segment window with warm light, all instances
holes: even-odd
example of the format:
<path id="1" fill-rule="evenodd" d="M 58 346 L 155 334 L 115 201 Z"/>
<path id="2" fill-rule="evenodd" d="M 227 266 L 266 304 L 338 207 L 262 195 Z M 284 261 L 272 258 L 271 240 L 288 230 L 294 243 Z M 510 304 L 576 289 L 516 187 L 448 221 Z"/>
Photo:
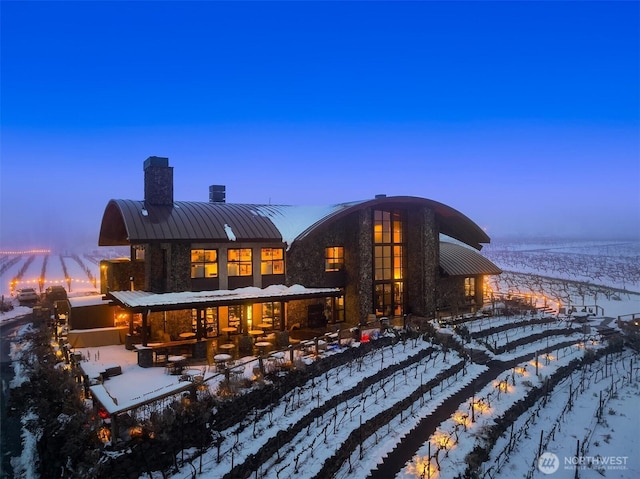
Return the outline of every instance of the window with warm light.
<path id="1" fill-rule="evenodd" d="M 325 250 L 325 272 L 342 271 L 344 268 L 344 248 L 340 246 L 336 246 L 332 247 L 327 247 Z"/>
<path id="2" fill-rule="evenodd" d="M 375 210 L 373 219 L 374 259 L 373 263 L 375 288 L 374 293 L 374 299 L 376 307 L 376 314 L 383 316 L 402 314 L 404 306 L 404 267 L 405 263 L 404 232 L 404 219 L 402 213 L 396 210 L 391 211 Z"/>
<path id="3" fill-rule="evenodd" d="M 261 248 L 261 274 L 265 275 L 284 274 L 284 248 Z"/>
<path id="4" fill-rule="evenodd" d="M 329 322 L 336 322 L 336 323 L 345 321 L 345 313 L 344 296 L 333 298 L 327 298 L 325 307 L 327 311 L 332 311 L 332 318 Z"/>
<path id="5" fill-rule="evenodd" d="M 204 311 L 204 327 L 206 331 L 206 337 L 218 336 L 218 310 L 217 306 L 212 308 L 206 308 Z M 192 309 L 192 327 L 193 331 L 197 331 L 198 309 Z"/>
<path id="6" fill-rule="evenodd" d="M 240 332 L 242 328 L 242 305 L 232 305 L 228 307 L 228 325 L 231 327 L 235 327 Z"/>
<path id="7" fill-rule="evenodd" d="M 241 249 L 229 249 L 227 252 L 228 257 L 227 266 L 228 276 L 250 276 L 253 274 L 252 269 L 252 250 L 249 248 L 243 248 Z"/>
<path id="8" fill-rule="evenodd" d="M 475 299 L 476 292 L 475 289 L 475 278 L 473 277 L 467 277 L 464 281 L 464 293 L 467 300 L 471 300 Z"/>
<path id="9" fill-rule="evenodd" d="M 281 321 L 281 302 L 267 302 L 262 304 L 262 323 L 271 325 L 268 329 L 280 329 Z"/>
<path id="10" fill-rule="evenodd" d="M 213 278 L 218 277 L 218 271 L 217 250 L 213 249 L 191 249 L 191 278 Z"/>
<path id="11" fill-rule="evenodd" d="M 145 257 L 145 246 L 143 245 L 134 245 L 133 248 L 133 252 L 134 260 L 139 261 L 144 261 Z"/>

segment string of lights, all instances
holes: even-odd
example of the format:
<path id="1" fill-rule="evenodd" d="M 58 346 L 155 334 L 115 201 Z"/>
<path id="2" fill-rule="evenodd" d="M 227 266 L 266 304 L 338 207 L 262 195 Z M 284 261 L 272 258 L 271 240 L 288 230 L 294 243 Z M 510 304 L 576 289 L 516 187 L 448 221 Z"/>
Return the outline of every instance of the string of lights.
<path id="1" fill-rule="evenodd" d="M 0 251 L 0 255 L 16 255 L 37 254 L 50 254 L 51 250 L 47 249 L 30 249 L 32 250 L 14 251 Z"/>

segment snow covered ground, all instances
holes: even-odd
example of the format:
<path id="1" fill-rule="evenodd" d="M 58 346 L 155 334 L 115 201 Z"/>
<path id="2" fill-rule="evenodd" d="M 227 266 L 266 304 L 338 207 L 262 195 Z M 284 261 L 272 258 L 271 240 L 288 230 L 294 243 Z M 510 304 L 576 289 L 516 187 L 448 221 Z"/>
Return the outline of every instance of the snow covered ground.
<path id="1" fill-rule="evenodd" d="M 558 383 L 544 403 L 539 401 L 516 421 L 510 434 L 499 439 L 483 469 L 493 478 L 530 477 L 574 478 L 577 466 L 578 477 L 640 478 L 638 400 L 640 396 L 639 358 L 626 350 L 620 357 L 597 360 L 586 372 L 579 371 Z M 416 425 L 488 368 L 479 364 L 470 364 L 427 394 L 415 396 L 418 387 L 464 360 L 450 349 L 446 358 L 438 347 L 432 354 L 397 372 L 317 417 L 282 452 L 282 456 L 265 461 L 255 473 L 256 478 L 313 477 L 348 441 L 349 435 L 365 422 L 413 394 L 416 400 L 402 413 L 366 439 L 339 468 L 334 477 L 366 477 Z M 501 246 L 497 255 L 482 251 L 506 271 L 514 272 L 505 282 L 499 278 L 491 283 L 495 293 L 524 292 L 535 295 L 540 306 L 559 284 L 572 303 L 593 312 L 587 324 L 616 326 L 607 319 L 640 312 L 640 287 L 632 277 L 639 263 L 633 246 L 616 246 L 599 242 L 584 244 L 518 244 Z M 422 445 L 395 477 L 454 478 L 466 469 L 465 456 L 478 444 L 482 444 L 484 431 L 497 417 L 562 366 L 583 355 L 587 349 L 597 350 L 605 345 L 593 335 L 578 331 L 573 334 L 545 337 L 495 355 L 479 340 L 472 341 L 473 348 L 484 350 L 488 357 L 506 361 L 557 346 L 549 355 L 540 355 L 536 364 L 527 360 L 501 373 L 479 391 L 457 404 L 457 412 L 439 425 L 433 435 L 424 438 Z M 432 344 L 422 341 L 408 341 L 366 356 L 360 365 L 352 362 L 290 392 L 272 411 L 255 411 L 242 424 L 224 432 L 220 463 L 215 448 L 205 452 L 202 461 L 202 477 L 220 477 L 255 453 L 280 431 L 287 430 L 337 396 L 356 387 L 374 373 L 404 360 Z M 109 395 L 117 398 L 119 404 L 129 404 L 157 393 L 183 388 L 178 377 L 165 374 L 162 368 L 139 369 L 135 354 L 119 346 L 82 350 L 85 369 L 98 371 L 116 363 L 124 372 L 105 383 Z M 548 324 L 519 326 L 484 338 L 490 345 L 502 347 L 521 338 L 567 326 L 565 320 Z M 622 258 L 629 275 L 624 278 L 612 273 L 600 284 L 587 277 L 592 271 L 576 265 L 580 261 L 609 267 L 609 260 L 599 260 L 604 251 L 616 258 L 615 269 Z M 531 319 L 530 317 L 488 317 L 466 323 L 471 333 Z M 213 391 L 218 390 L 222 376 L 207 368 L 197 371 Z M 509 251 L 519 254 L 535 252 L 540 269 L 527 270 L 528 259 L 511 259 Z M 251 378 L 257 358 L 244 357 L 243 377 Z M 187 462 L 171 477 L 175 479 L 192 477 L 193 467 Z M 538 449 L 542 436 L 546 463 L 538 465 Z M 558 267 L 563 261 L 575 268 L 575 275 Z M 469 419 L 473 401 L 483 403 L 474 409 L 474 423 Z M 197 450 L 186 451 L 187 461 L 197 457 Z M 10 317 L 21 311 L 17 308 L 1 317 Z M 430 454 L 432 470 L 425 469 Z M 566 409 L 571 390 L 571 410 Z M 576 454 L 577 440 L 583 449 Z M 563 259 L 551 262 L 549 255 Z M 557 463 L 558 471 L 548 474 Z M 16 262 L 10 271 L 21 268 Z M 527 280 L 514 284 L 520 277 Z M 539 313 L 539 319 L 550 313 Z M 538 285 L 542 290 L 530 291 Z"/>

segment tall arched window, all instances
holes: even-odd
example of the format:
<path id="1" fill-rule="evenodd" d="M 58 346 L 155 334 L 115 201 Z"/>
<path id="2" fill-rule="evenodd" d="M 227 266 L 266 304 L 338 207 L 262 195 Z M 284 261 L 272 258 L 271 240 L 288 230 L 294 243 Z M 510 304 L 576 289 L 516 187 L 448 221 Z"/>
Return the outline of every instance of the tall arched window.
<path id="1" fill-rule="evenodd" d="M 375 312 L 377 316 L 401 316 L 404 311 L 404 270 L 405 260 L 404 255 L 405 251 L 404 218 L 402 212 L 398 210 L 387 211 L 383 210 L 374 210 L 373 229 L 374 251 L 374 300 Z"/>

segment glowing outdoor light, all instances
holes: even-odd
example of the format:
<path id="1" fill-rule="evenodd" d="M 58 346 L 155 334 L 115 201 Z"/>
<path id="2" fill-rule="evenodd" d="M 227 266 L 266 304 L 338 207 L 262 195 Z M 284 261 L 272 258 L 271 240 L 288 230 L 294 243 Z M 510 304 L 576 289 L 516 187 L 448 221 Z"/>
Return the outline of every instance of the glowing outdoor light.
<path id="1" fill-rule="evenodd" d="M 488 405 L 484 400 L 480 399 L 473 403 L 473 407 L 474 411 L 481 413 L 485 412 L 489 410 L 489 406 Z"/>
<path id="2" fill-rule="evenodd" d="M 103 444 L 107 443 L 111 441 L 111 431 L 109 427 L 103 426 L 97 432 L 99 439 Z"/>
<path id="3" fill-rule="evenodd" d="M 455 423 L 460 425 L 467 426 L 470 424 L 469 415 L 461 411 L 457 411 L 453 416 L 453 419 Z"/>
<path id="4" fill-rule="evenodd" d="M 534 359 L 530 361 L 529 361 L 528 365 L 529 364 L 537 368 L 542 366 L 544 365 L 540 362 Z"/>
<path id="5" fill-rule="evenodd" d="M 448 449 L 454 445 L 452 440 L 450 436 L 443 432 L 435 432 L 431 438 L 430 442 L 436 446 L 441 449 Z"/>
<path id="6" fill-rule="evenodd" d="M 493 383 L 494 387 L 500 391 L 501 392 L 511 392 L 513 388 L 514 387 L 510 386 L 506 380 L 500 380 L 502 381 L 497 381 Z"/>
<path id="7" fill-rule="evenodd" d="M 514 371 L 524 377 L 528 376 L 528 373 L 525 367 L 516 367 L 515 366 Z"/>
<path id="8" fill-rule="evenodd" d="M 439 471 L 435 465 L 430 462 L 430 457 L 426 456 L 419 456 L 412 461 L 408 466 L 407 471 L 410 475 L 426 479 L 437 479 Z"/>

